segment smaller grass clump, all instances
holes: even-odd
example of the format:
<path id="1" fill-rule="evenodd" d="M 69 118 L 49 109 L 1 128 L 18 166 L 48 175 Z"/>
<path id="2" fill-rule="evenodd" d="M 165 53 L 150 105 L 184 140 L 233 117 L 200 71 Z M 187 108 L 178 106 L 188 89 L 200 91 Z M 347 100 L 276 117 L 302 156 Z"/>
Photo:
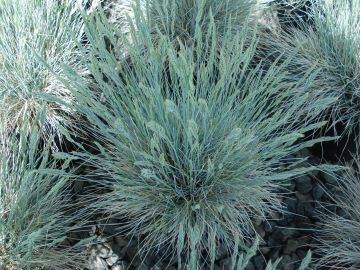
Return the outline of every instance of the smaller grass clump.
<path id="1" fill-rule="evenodd" d="M 358 123 L 360 108 L 359 90 L 360 82 L 360 19 L 358 15 L 360 12 L 360 1 L 341 0 L 319 1 L 311 0 L 309 3 L 308 17 L 311 22 L 311 24 L 297 20 L 301 27 L 287 28 L 287 32 L 282 32 L 267 38 L 265 42 L 268 43 L 269 53 L 275 55 L 283 54 L 285 59 L 290 55 L 295 55 L 289 66 L 289 81 L 298 81 L 306 72 L 311 66 L 320 70 L 309 91 L 310 96 L 315 97 L 333 97 L 338 100 L 332 105 L 324 116 L 328 119 L 331 117 L 333 123 L 342 122 L 345 126 L 345 133 L 351 132 Z"/>
<path id="2" fill-rule="evenodd" d="M 302 141 L 303 134 L 322 125 L 316 121 L 318 114 L 332 101 L 324 100 L 309 102 L 306 94 L 298 91 L 297 85 L 286 82 L 286 65 L 274 65 L 266 72 L 258 65 L 253 69 L 249 67 L 255 53 L 257 40 L 253 39 L 246 47 L 246 26 L 234 35 L 232 29 L 227 32 L 219 47 L 217 22 L 211 14 L 207 14 L 209 23 L 204 36 L 203 25 L 196 21 L 192 46 L 185 46 L 180 40 L 179 47 L 175 48 L 171 37 L 158 33 L 158 40 L 154 41 L 152 35 L 152 25 L 148 23 L 141 12 L 137 10 L 135 26 L 131 22 L 131 43 L 120 30 L 107 22 L 104 15 L 86 18 L 86 31 L 90 44 L 90 54 L 83 56 L 90 60 L 88 67 L 97 83 L 99 92 L 90 90 L 80 75 L 70 68 L 66 69 L 67 79 L 63 80 L 76 98 L 76 109 L 85 115 L 89 124 L 83 128 L 93 135 L 99 154 L 84 150 L 71 153 L 71 158 L 83 161 L 91 170 L 88 180 L 94 179 L 95 191 L 83 197 L 88 201 L 92 201 L 89 211 L 103 215 L 105 219 L 113 217 L 119 218 L 118 233 L 139 237 L 142 252 L 165 250 L 166 257 L 176 257 L 179 269 L 186 263 L 190 269 L 197 269 L 204 259 L 209 267 L 213 269 L 217 250 L 222 246 L 235 253 L 248 240 L 254 239 L 252 218 L 265 218 L 271 211 L 281 211 L 281 201 L 276 192 L 291 177 L 305 173 L 313 169 L 301 165 L 303 160 L 290 156 L 299 150 L 316 142 L 315 140 Z M 299 86 L 311 81 L 311 75 L 299 81 Z M 205 10 L 200 10 L 197 17 L 206 16 Z M 123 48 L 128 52 L 122 55 Z"/>
<path id="3" fill-rule="evenodd" d="M 359 179 L 360 166 L 359 157 L 354 157 L 355 168 L 349 168 L 342 174 L 338 174 L 333 177 L 337 177 L 336 193 L 329 191 L 328 194 L 333 200 L 330 208 L 325 204 L 321 216 L 321 226 L 317 235 L 318 245 L 315 247 L 322 258 L 318 262 L 320 266 L 324 266 L 333 267 L 337 269 L 359 269 L 360 265 L 360 177 Z M 329 210 L 331 209 L 337 209 L 339 211 Z"/>
<path id="4" fill-rule="evenodd" d="M 14 136 L 1 136 L 0 157 L 0 268 L 9 270 L 52 269 L 71 269 L 75 267 L 84 267 L 85 255 L 81 247 L 71 246 L 67 242 L 67 234 L 76 230 L 80 229 L 85 219 L 80 220 L 86 216 L 72 210 L 70 195 L 70 177 L 64 171 L 66 163 L 62 169 L 58 169 L 55 163 L 50 160 L 48 147 L 39 152 L 39 132 L 33 128 L 22 127 L 19 131 L 22 135 Z"/>
<path id="5" fill-rule="evenodd" d="M 45 66 L 49 65 L 56 74 L 61 74 L 61 64 L 69 65 L 85 77 L 88 73 L 85 66 L 80 60 L 80 54 L 78 50 L 78 42 L 80 43 L 83 37 L 83 24 L 80 11 L 85 8 L 85 1 L 55 0 L 9 0 L 0 0 L 0 126 L 4 134 L 10 135 L 19 131 L 25 118 L 30 115 L 30 126 L 38 124 L 34 122 L 35 117 L 42 108 L 46 109 L 46 120 L 41 127 L 40 132 L 45 140 L 55 134 L 61 140 L 63 132 L 76 126 L 71 121 L 74 117 L 74 111 L 70 108 L 64 108 L 47 96 L 54 96 L 70 102 L 74 100 L 69 92 Z"/>

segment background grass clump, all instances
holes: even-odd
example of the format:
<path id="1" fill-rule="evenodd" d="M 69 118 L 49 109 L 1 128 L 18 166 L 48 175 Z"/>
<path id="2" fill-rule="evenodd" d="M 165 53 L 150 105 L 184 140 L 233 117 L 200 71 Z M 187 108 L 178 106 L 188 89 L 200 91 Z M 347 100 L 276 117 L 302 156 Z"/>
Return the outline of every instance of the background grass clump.
<path id="1" fill-rule="evenodd" d="M 339 191 L 335 194 L 328 189 L 329 195 L 332 199 L 331 205 L 325 205 L 321 214 L 321 226 L 317 235 L 318 244 L 315 248 L 321 257 L 318 262 L 319 266 L 335 267 L 338 269 L 358 269 L 360 265 L 360 210 L 359 206 L 360 200 L 360 191 L 359 170 L 360 168 L 359 157 L 354 157 L 354 168 L 348 167 L 343 173 L 334 176 L 337 180 L 336 187 Z"/>
<path id="2" fill-rule="evenodd" d="M 76 127 L 72 120 L 76 116 L 72 108 L 65 108 L 45 97 L 49 95 L 58 97 L 69 102 L 74 102 L 70 92 L 56 78 L 43 63 L 48 64 L 57 75 L 62 73 L 61 64 L 70 65 L 85 78 L 87 74 L 86 66 L 80 61 L 80 54 L 77 43 L 83 38 L 83 24 L 80 12 L 84 9 L 86 1 L 50 0 L 31 1 L 25 0 L 14 0 L 10 1 L 0 0 L 0 7 L 0 125 L 4 134 L 10 134 L 19 131 L 25 118 L 28 117 L 32 126 L 40 123 L 34 123 L 35 116 L 42 108 L 46 108 L 46 120 L 41 127 L 40 131 L 44 139 L 49 139 L 54 133 L 60 140 L 62 131 Z"/>
<path id="3" fill-rule="evenodd" d="M 70 194 L 71 178 L 64 170 L 67 166 L 66 162 L 61 169 L 50 159 L 48 146 L 39 153 L 39 131 L 23 125 L 19 131 L 22 135 L 9 137 L 1 132 L 0 162 L 0 269 L 69 269 L 74 266 L 85 267 L 85 254 L 83 249 L 72 246 L 67 242 L 67 234 L 84 226 L 85 222 L 84 215 L 72 210 L 73 206 Z"/>
<path id="4" fill-rule="evenodd" d="M 266 41 L 270 44 L 268 53 L 273 55 L 277 52 L 286 56 L 296 54 L 289 66 L 290 80 L 297 81 L 305 75 L 308 68 L 313 67 L 319 68 L 319 73 L 308 93 L 313 97 L 334 97 L 338 100 L 329 108 L 328 113 L 324 115 L 333 122 L 328 124 L 330 125 L 341 121 L 345 127 L 345 134 L 355 129 L 353 128 L 358 125 L 359 109 L 359 71 L 360 63 L 359 58 L 360 52 L 359 50 L 360 38 L 359 30 L 360 22 L 358 15 L 360 11 L 360 1 L 357 0 L 353 1 L 345 0 L 313 1 L 299 1 L 307 4 L 307 21 L 297 20 L 297 27 L 289 25 L 286 30 L 278 33 L 278 35 L 266 37 Z"/>
<path id="5" fill-rule="evenodd" d="M 182 0 L 178 1 L 170 0 L 144 0 L 142 3 L 148 20 L 150 25 L 150 30 L 155 40 L 159 32 L 167 36 L 176 43 L 179 39 L 181 42 L 191 44 L 195 35 L 196 28 L 200 27 L 204 36 L 207 34 L 208 26 L 212 19 L 215 23 L 217 37 L 220 41 L 224 35 L 234 34 L 241 30 L 245 24 L 251 24 L 253 29 L 255 27 L 262 11 L 266 7 L 265 3 L 271 1 L 244 0 L 240 1 L 232 0 L 195 1 L 191 0 Z"/>
<path id="6" fill-rule="evenodd" d="M 280 65 L 274 63 L 267 72 L 263 71 L 261 63 L 254 68 L 249 68 L 256 49 L 257 39 L 247 43 L 246 27 L 236 33 L 229 29 L 219 47 L 217 22 L 210 13 L 208 20 L 210 22 L 206 30 L 196 21 L 192 46 L 185 46 L 180 40 L 178 48 L 173 46 L 173 38 L 159 32 L 156 42 L 151 34 L 152 26 L 138 9 L 136 26 L 132 26 L 131 42 L 116 28 L 106 22 L 104 16 L 89 17 L 86 21 L 86 33 L 90 43 L 89 69 L 95 80 L 101 94 L 90 89 L 78 73 L 68 67 L 65 83 L 77 100 L 76 109 L 84 114 L 90 124 L 83 127 L 95 137 L 98 153 L 82 151 L 71 153 L 72 157 L 82 160 L 92 171 L 88 178 L 93 180 L 98 191 L 88 195 L 87 199 L 93 200 L 92 209 L 108 218 L 115 217 L 122 220 L 118 225 L 118 233 L 139 237 L 141 241 L 141 251 L 164 249 L 169 257 L 177 257 L 179 269 L 184 262 L 191 269 L 196 269 L 204 256 L 210 268 L 214 267 L 215 255 L 219 247 L 223 246 L 236 253 L 239 244 L 253 239 L 252 218 L 265 218 L 269 212 L 281 210 L 281 202 L 276 192 L 288 178 L 313 170 L 300 165 L 303 160 L 290 156 L 300 149 L 313 144 L 316 140 L 300 141 L 307 132 L 324 124 L 316 121 L 317 115 L 332 101 L 326 100 L 315 100 L 309 104 L 307 95 L 297 90 L 297 86 L 311 81 L 312 77 L 308 76 L 295 83 L 286 82 L 286 64 Z"/>

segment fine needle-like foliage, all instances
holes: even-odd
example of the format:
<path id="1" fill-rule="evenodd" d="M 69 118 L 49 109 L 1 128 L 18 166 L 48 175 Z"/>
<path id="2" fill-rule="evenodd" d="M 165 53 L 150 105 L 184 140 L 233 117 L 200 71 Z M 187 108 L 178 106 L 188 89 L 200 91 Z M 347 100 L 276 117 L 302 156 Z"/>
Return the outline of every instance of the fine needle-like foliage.
<path id="1" fill-rule="evenodd" d="M 159 32 L 167 36 L 175 42 L 179 39 L 184 43 L 191 43 L 195 34 L 196 24 L 202 29 L 202 33 L 205 35 L 208 29 L 209 22 L 214 19 L 219 39 L 228 32 L 236 33 L 243 27 L 244 23 L 248 22 L 250 14 L 254 14 L 260 10 L 263 4 L 258 4 L 256 0 L 219 0 L 205 1 L 183 0 L 143 0 L 142 2 L 146 9 L 147 13 L 147 17 L 151 26 L 151 31 L 156 39 Z M 256 20 L 255 16 L 250 18 L 254 24 Z M 207 16 L 211 11 L 212 17 Z"/>
<path id="2" fill-rule="evenodd" d="M 77 72 L 83 76 L 87 74 L 86 67 L 80 60 L 76 42 L 80 42 L 83 35 L 83 23 L 79 11 L 85 7 L 85 0 L 0 0 L 0 127 L 4 134 L 10 135 L 19 130 L 25 117 L 30 116 L 30 126 L 38 124 L 34 122 L 34 117 L 43 106 L 46 110 L 46 121 L 41 127 L 41 134 L 45 140 L 55 134 L 61 139 L 61 131 L 74 127 L 69 114 L 74 114 L 73 109 L 63 107 L 45 98 L 47 94 L 71 102 L 72 98 L 70 93 L 63 84 L 58 81 L 54 75 L 49 72 L 43 62 L 50 66 L 57 74 L 61 74 L 61 64 L 71 65 Z"/>
<path id="3" fill-rule="evenodd" d="M 173 47 L 173 40 L 167 35 L 160 35 L 158 41 L 153 41 L 150 29 L 141 12 L 137 9 L 136 26 L 131 26 L 131 42 L 115 27 L 106 22 L 105 16 L 88 17 L 86 21 L 86 32 L 90 45 L 89 68 L 101 92 L 91 91 L 80 75 L 70 68 L 66 69 L 68 79 L 64 81 L 77 99 L 76 109 L 85 115 L 90 124 L 84 128 L 94 136 L 99 151 L 98 155 L 85 151 L 73 152 L 71 157 L 83 160 L 92 170 L 89 180 L 95 178 L 99 191 L 88 195 L 92 201 L 92 211 L 123 220 L 118 225 L 118 232 L 139 237 L 142 241 L 140 245 L 141 251 L 164 248 L 166 255 L 177 257 L 179 270 L 186 262 L 191 270 L 196 269 L 201 258 L 207 259 L 209 268 L 213 268 L 217 250 L 222 244 L 231 251 L 236 249 L 236 242 L 241 243 L 248 238 L 252 239 L 252 218 L 265 218 L 269 212 L 282 209 L 276 191 L 285 180 L 313 169 L 303 167 L 300 159 L 292 158 L 291 154 L 306 146 L 312 145 L 315 141 L 301 141 L 303 134 L 324 124 L 315 122 L 316 117 L 331 101 L 326 99 L 309 103 L 307 94 L 297 91 L 297 85 L 284 81 L 286 64 L 271 66 L 266 73 L 261 70 L 261 63 L 253 69 L 248 68 L 256 50 L 256 39 L 252 40 L 249 46 L 245 47 L 246 27 L 235 33 L 231 30 L 224 34 L 221 49 L 218 43 L 216 22 L 212 16 L 200 10 L 197 17 L 208 16 L 209 25 L 204 34 L 199 20 L 195 25 L 193 46 L 184 46 L 179 40 L 179 48 Z M 312 78 L 308 76 L 299 80 L 298 85 L 303 85 Z M 128 54 L 122 54 L 124 47 Z"/>
<path id="4" fill-rule="evenodd" d="M 359 176 L 360 168 L 360 160 L 358 156 L 354 157 L 355 165 L 355 169 L 349 168 L 341 175 L 336 175 L 337 179 L 337 185 L 338 191 L 336 195 L 329 193 L 333 200 L 333 204 L 339 211 L 341 208 L 341 214 L 335 213 L 324 207 L 321 218 L 321 225 L 317 237 L 319 244 L 316 246 L 318 254 L 322 255 L 318 265 L 325 266 L 334 267 L 334 269 L 359 269 L 360 265 L 360 180 Z"/>
<path id="5" fill-rule="evenodd" d="M 283 53 L 285 57 L 290 54 L 297 53 L 289 66 L 290 80 L 295 81 L 299 80 L 305 74 L 309 67 L 314 66 L 320 70 L 310 90 L 310 95 L 314 96 L 331 97 L 337 98 L 337 102 L 332 105 L 328 111 L 328 116 L 331 115 L 333 122 L 342 121 L 346 126 L 346 132 L 351 131 L 354 126 L 359 124 L 360 101 L 359 97 L 360 75 L 360 0 L 312 0 L 310 5 L 308 17 L 311 22 L 310 25 L 306 23 L 300 28 L 287 29 L 287 33 L 282 32 L 277 36 L 267 37 L 266 42 L 270 44 L 269 49 L 270 54 L 276 52 Z"/>
<path id="6" fill-rule="evenodd" d="M 19 131 L 22 135 L 9 137 L 1 134 L 0 159 L 0 268 L 7 270 L 52 269 L 71 269 L 76 266 L 80 267 L 84 265 L 85 257 L 81 250 L 75 246 L 71 247 L 67 242 L 66 237 L 69 232 L 79 228 L 80 223 L 76 223 L 78 217 L 80 221 L 84 217 L 74 213 L 70 214 L 71 203 L 69 194 L 70 178 L 62 169 L 56 169 L 55 163 L 50 161 L 49 148 L 45 148 L 42 152 L 38 152 L 39 134 L 34 128 L 22 127 Z"/>

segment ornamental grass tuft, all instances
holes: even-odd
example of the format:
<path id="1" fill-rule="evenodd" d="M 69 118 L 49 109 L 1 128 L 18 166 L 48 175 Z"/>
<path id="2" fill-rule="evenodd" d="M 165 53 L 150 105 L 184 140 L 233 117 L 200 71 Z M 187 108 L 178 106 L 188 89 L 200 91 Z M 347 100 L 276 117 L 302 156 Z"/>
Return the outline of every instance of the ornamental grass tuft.
<path id="1" fill-rule="evenodd" d="M 358 15 L 360 11 L 360 1 L 356 0 L 352 1 L 348 0 L 311 0 L 308 8 L 308 12 L 307 16 L 311 23 L 297 21 L 303 26 L 299 27 L 287 28 L 287 32 L 282 32 L 275 36 L 268 37 L 265 42 L 268 43 L 269 53 L 273 55 L 283 55 L 285 59 L 296 52 L 296 56 L 293 57 L 288 70 L 290 75 L 288 80 L 296 81 L 304 75 L 310 67 L 314 67 L 320 70 L 309 91 L 311 96 L 333 97 L 338 100 L 327 110 L 328 113 L 323 115 L 328 119 L 331 119 L 333 123 L 340 122 L 344 124 L 346 133 L 352 132 L 359 123 L 360 102 L 359 98 L 360 76 L 360 19 Z"/>
<path id="2" fill-rule="evenodd" d="M 320 220 L 321 220 L 320 228 L 316 235 L 318 244 L 314 247 L 321 257 L 317 264 L 321 266 L 335 267 L 337 269 L 358 269 L 360 265 L 360 183 L 359 178 L 360 166 L 359 156 L 354 157 L 354 168 L 348 168 L 344 173 L 333 175 L 337 180 L 336 188 L 337 192 L 335 193 L 328 190 L 328 194 L 332 199 L 331 205 L 324 205 Z"/>
<path id="3" fill-rule="evenodd" d="M 77 243 L 78 247 L 70 244 L 76 240 L 68 237 L 69 233 L 81 229 L 84 225 L 85 215 L 73 210 L 74 206 L 71 200 L 70 189 L 71 183 L 69 174 L 64 172 L 69 162 L 65 162 L 61 168 L 49 157 L 49 146 L 38 152 L 40 138 L 38 130 L 33 127 L 29 128 L 29 120 L 24 120 L 18 135 L 9 137 L 1 134 L 0 159 L 0 269 L 68 269 L 85 266 L 85 254 L 81 242 Z M 41 122 L 40 118 L 35 119 Z"/>
<path id="4" fill-rule="evenodd" d="M 47 69 L 46 64 L 57 74 L 61 74 L 63 64 L 69 65 L 84 76 L 88 74 L 86 67 L 80 59 L 80 54 L 77 43 L 81 42 L 84 34 L 81 13 L 85 6 L 85 0 L 72 1 L 68 0 L 13 0 L 9 1 L 0 0 L 0 126 L 4 134 L 8 134 L 8 136 L 19 131 L 25 118 L 29 116 L 30 126 L 40 124 L 34 122 L 35 117 L 42 108 L 46 108 L 46 120 L 42 125 L 40 131 L 45 140 L 55 134 L 61 140 L 62 133 L 75 126 L 73 122 L 75 115 L 73 109 L 63 107 L 45 96 L 54 96 L 72 103 L 73 98 L 64 85 Z"/>
<path id="5" fill-rule="evenodd" d="M 203 260 L 210 268 L 214 267 L 216 251 L 222 246 L 233 252 L 254 238 L 253 218 L 265 219 L 269 213 L 283 209 L 277 191 L 292 177 L 306 173 L 314 168 L 303 165 L 303 160 L 291 155 L 320 140 L 304 140 L 304 134 L 325 124 L 317 121 L 318 114 L 331 103 L 332 99 L 312 100 L 298 88 L 310 83 L 317 71 L 312 69 L 296 83 L 286 81 L 287 63 L 280 64 L 276 62 L 265 72 L 261 63 L 253 67 L 252 62 L 257 46 L 257 40 L 255 36 L 249 41 L 248 28 L 246 23 L 239 32 L 220 30 L 212 13 L 206 14 L 205 9 L 207 1 L 203 1 L 196 17 L 191 45 L 185 46 L 180 37 L 177 46 L 173 46 L 173 37 L 159 32 L 157 40 L 152 39 L 152 25 L 139 8 L 135 10 L 135 25 L 130 21 L 131 36 L 127 38 L 119 29 L 107 22 L 104 15 L 86 17 L 86 35 L 89 41 L 90 51 L 83 57 L 89 60 L 88 67 L 96 82 L 97 90 L 91 89 L 78 72 L 70 67 L 65 69 L 68 78 L 62 80 L 77 101 L 74 105 L 77 111 L 82 112 L 90 123 L 82 128 L 93 135 L 98 152 L 84 150 L 70 153 L 71 158 L 80 160 L 92 171 L 87 180 L 93 179 L 96 192 L 87 194 L 84 199 L 92 202 L 89 211 L 103 215 L 105 219 L 119 218 L 118 233 L 139 237 L 142 252 L 162 249 L 170 257 L 176 258 L 179 269 L 186 264 L 189 269 L 197 269 Z M 201 22 L 200 16 L 208 16 L 206 28 Z M 223 31 L 221 43 L 218 39 L 218 31 Z"/>

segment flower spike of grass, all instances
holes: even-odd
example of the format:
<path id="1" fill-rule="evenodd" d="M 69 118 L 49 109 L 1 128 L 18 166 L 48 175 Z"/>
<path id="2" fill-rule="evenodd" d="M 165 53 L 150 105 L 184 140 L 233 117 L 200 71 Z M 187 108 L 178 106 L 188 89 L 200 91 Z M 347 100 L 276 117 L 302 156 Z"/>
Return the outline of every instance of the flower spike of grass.
<path id="1" fill-rule="evenodd" d="M 200 25 L 196 24 L 197 30 L 192 39 L 196 41 L 189 47 L 179 41 L 179 48 L 174 48 L 172 37 L 160 34 L 158 41 L 154 41 L 151 35 L 151 27 L 141 14 L 135 14 L 136 24 L 131 32 L 131 42 L 115 27 L 108 24 L 103 15 L 86 18 L 86 31 L 90 44 L 89 68 L 97 83 L 99 92 L 90 90 L 79 75 L 70 68 L 65 69 L 68 76 L 64 81 L 77 99 L 76 109 L 85 115 L 90 124 L 84 128 L 95 137 L 99 155 L 84 151 L 72 153 L 73 157 L 84 161 L 96 177 L 96 187 L 102 191 L 87 195 L 93 202 L 90 207 L 107 218 L 116 217 L 124 219 L 117 228 L 119 233 L 138 236 L 141 240 L 141 252 L 165 247 L 170 257 L 177 257 L 178 265 L 196 266 L 200 257 L 206 256 L 210 265 L 214 265 L 216 251 L 222 244 L 231 251 L 235 247 L 234 238 L 242 242 L 252 238 L 252 218 L 265 218 L 272 211 L 281 211 L 281 202 L 276 192 L 289 178 L 308 172 L 315 168 L 301 166 L 299 159 L 290 156 L 300 149 L 313 144 L 315 140 L 301 141 L 304 133 L 325 124 L 316 121 L 318 114 L 334 100 L 314 100 L 310 103 L 307 95 L 297 89 L 313 80 L 311 75 L 293 84 L 286 81 L 286 63 L 279 65 L 275 62 L 268 71 L 263 71 L 261 63 L 254 68 L 250 68 L 257 44 L 255 37 L 245 47 L 246 27 L 235 34 L 230 29 L 219 47 L 216 22 L 209 13 L 209 24 L 204 36 Z"/>

